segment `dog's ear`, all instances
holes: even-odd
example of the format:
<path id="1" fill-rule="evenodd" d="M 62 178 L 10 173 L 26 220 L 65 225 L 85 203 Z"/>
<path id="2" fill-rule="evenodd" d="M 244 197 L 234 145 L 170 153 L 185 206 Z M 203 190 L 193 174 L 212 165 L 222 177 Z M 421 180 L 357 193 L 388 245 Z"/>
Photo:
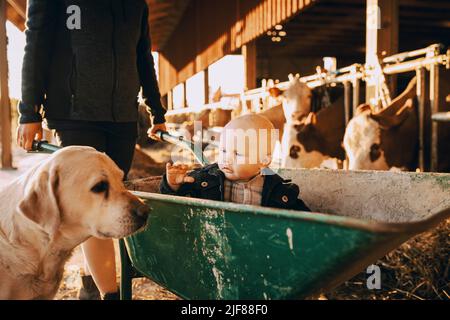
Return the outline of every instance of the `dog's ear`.
<path id="1" fill-rule="evenodd" d="M 55 234 L 60 224 L 60 210 L 58 200 L 58 195 L 59 177 L 57 168 L 51 168 L 48 170 L 44 169 L 38 173 L 36 177 L 30 182 L 30 186 L 25 191 L 24 199 L 18 204 L 18 211 L 22 213 L 27 218 L 35 223 L 51 237 Z"/>

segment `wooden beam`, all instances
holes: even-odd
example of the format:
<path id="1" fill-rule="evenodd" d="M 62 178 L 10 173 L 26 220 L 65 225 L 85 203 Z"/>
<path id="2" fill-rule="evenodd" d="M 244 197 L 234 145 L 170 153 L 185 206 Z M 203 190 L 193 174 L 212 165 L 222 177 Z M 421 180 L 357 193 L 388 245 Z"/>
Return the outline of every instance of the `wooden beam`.
<path id="1" fill-rule="evenodd" d="M 431 115 L 440 112 L 439 99 L 439 81 L 440 65 L 433 65 L 430 69 L 430 89 L 429 93 L 430 97 L 430 101 Z M 437 172 L 439 168 L 439 142 L 438 122 L 432 120 L 431 129 L 431 172 Z"/>
<path id="2" fill-rule="evenodd" d="M 381 27 L 379 35 L 378 45 L 379 49 L 378 50 L 379 54 L 383 57 L 388 56 L 395 54 L 399 52 L 399 0 L 379 0 L 379 3 L 381 11 Z M 397 80 L 397 76 L 390 76 L 387 80 L 387 84 L 390 91 L 393 96 L 396 96 L 397 87 L 396 84 Z"/>
<path id="3" fill-rule="evenodd" d="M 7 0 L 7 1 L 12 8 L 24 19 L 26 18 L 26 9 L 27 1 L 25 0 Z"/>
<path id="4" fill-rule="evenodd" d="M 245 80 L 246 90 L 253 89 L 257 87 L 256 79 L 257 69 L 256 71 L 257 65 L 257 57 L 256 42 L 252 41 L 243 46 L 242 47 L 242 55 L 244 56 L 245 76 Z"/>
<path id="5" fill-rule="evenodd" d="M 167 108 L 168 110 L 172 110 L 174 109 L 173 104 L 173 95 L 172 90 L 169 90 L 167 93 Z"/>
<path id="6" fill-rule="evenodd" d="M 209 103 L 209 93 L 210 95 L 209 88 L 209 69 L 207 68 L 203 71 L 204 73 L 204 103 L 207 104 Z"/>
<path id="7" fill-rule="evenodd" d="M 425 68 L 420 68 L 416 70 L 417 82 L 417 91 L 419 127 L 419 132 L 418 136 L 419 144 L 419 151 L 418 149 L 419 159 L 418 164 L 421 172 L 425 172 L 425 143 L 426 139 L 425 132 L 425 121 L 426 95 L 426 72 Z"/>
<path id="8" fill-rule="evenodd" d="M 187 96 L 187 85 L 186 81 L 182 83 L 183 91 L 183 103 L 182 108 L 186 108 L 188 107 Z"/>
<path id="9" fill-rule="evenodd" d="M 379 60 L 382 56 L 388 56 L 398 53 L 399 9 L 399 0 L 367 0 L 366 15 L 367 22 L 366 25 L 366 64 L 369 68 L 377 65 Z M 368 82 L 366 90 L 366 102 L 370 102 L 376 95 L 376 86 Z M 391 93 L 395 92 L 395 80 L 393 76 L 388 83 Z"/>
<path id="10" fill-rule="evenodd" d="M 11 142 L 12 144 L 11 121 L 11 111 L 9 94 L 8 83 L 8 67 L 7 52 L 6 15 L 7 5 L 6 1 L 0 1 L 0 113 L 1 135 L 1 153 L 2 169 L 8 169 L 12 168 L 12 149 Z"/>

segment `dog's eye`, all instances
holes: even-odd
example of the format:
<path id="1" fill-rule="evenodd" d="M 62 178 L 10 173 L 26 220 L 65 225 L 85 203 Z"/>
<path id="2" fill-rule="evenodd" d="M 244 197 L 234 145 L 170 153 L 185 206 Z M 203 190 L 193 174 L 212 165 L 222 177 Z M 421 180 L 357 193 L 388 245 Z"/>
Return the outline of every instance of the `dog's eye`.
<path id="1" fill-rule="evenodd" d="M 98 183 L 91 188 L 91 191 L 95 193 L 102 193 L 108 191 L 109 185 L 110 184 L 106 181 L 102 181 Z"/>

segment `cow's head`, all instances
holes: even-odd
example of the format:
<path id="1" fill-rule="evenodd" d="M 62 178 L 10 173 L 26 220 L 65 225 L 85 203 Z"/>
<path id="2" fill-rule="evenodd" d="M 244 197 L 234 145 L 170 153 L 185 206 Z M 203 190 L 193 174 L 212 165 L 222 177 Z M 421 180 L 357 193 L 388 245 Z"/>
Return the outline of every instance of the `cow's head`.
<path id="1" fill-rule="evenodd" d="M 364 105 L 358 108 L 357 114 L 348 124 L 344 137 L 343 144 L 348 157 L 350 170 L 388 170 L 394 167 L 402 168 L 408 166 L 408 158 L 404 156 L 415 152 L 410 147 L 410 140 L 414 141 L 416 137 L 413 128 L 415 121 L 414 99 L 408 99 L 402 107 L 398 111 L 393 114 L 385 113 L 374 113 L 368 105 Z M 408 137 L 409 132 L 413 135 Z"/>
<path id="2" fill-rule="evenodd" d="M 287 155 L 286 166 L 294 167 L 309 168 L 320 167 L 323 161 L 327 160 L 329 156 L 322 152 L 324 147 L 324 141 L 317 127 L 317 117 L 315 113 L 311 112 L 298 124 L 294 125 L 294 130 L 296 134 L 293 136 L 293 140 L 289 141 L 289 145 L 285 146 L 288 153 Z"/>
<path id="3" fill-rule="evenodd" d="M 386 108 L 376 113 L 372 111 L 370 105 L 363 105 L 359 107 L 354 117 L 348 124 L 344 137 L 343 144 L 349 160 L 349 170 L 388 170 L 394 167 L 400 168 L 410 166 L 415 156 L 415 152 L 417 133 L 417 118 L 415 110 L 416 78 L 413 78 L 404 92 L 399 96 Z"/>
<path id="4" fill-rule="evenodd" d="M 287 89 L 283 91 L 276 87 L 269 88 L 270 95 L 274 97 L 283 96 L 283 111 L 287 122 L 291 122 L 291 120 L 298 120 L 307 115 L 311 110 L 311 104 L 312 92 L 310 88 L 305 83 L 301 81 L 299 75 L 293 76 L 292 73 L 289 77 L 289 85 Z"/>

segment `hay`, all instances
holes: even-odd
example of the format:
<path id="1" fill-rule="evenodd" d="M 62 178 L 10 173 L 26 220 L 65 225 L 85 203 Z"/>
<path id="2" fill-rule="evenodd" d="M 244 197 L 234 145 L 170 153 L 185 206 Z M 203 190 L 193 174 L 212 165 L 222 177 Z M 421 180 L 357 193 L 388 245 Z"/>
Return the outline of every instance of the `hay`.
<path id="1" fill-rule="evenodd" d="M 450 248 L 450 219 L 441 223 L 437 228 L 432 231 L 424 233 L 410 240 L 375 263 L 381 268 L 381 290 L 369 290 L 366 286 L 367 275 L 364 271 L 331 292 L 324 294 L 329 299 L 341 299 L 388 300 L 392 299 L 439 300 L 450 300 L 449 256 Z"/>

